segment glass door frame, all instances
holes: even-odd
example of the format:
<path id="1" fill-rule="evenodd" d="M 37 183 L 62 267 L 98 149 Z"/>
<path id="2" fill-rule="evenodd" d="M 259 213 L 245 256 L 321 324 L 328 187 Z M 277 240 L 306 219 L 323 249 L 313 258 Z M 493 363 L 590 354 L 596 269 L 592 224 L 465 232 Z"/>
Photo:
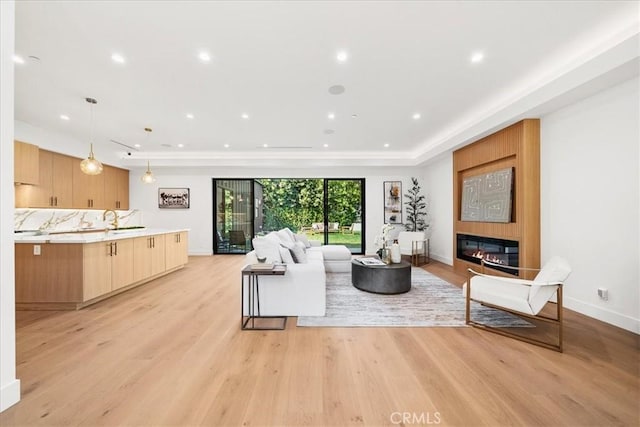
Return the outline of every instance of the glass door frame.
<path id="1" fill-rule="evenodd" d="M 361 211 L 360 252 L 353 252 L 353 254 L 364 254 L 366 246 L 366 199 L 365 195 L 366 191 L 366 178 L 269 178 L 270 179 L 323 179 L 323 212 L 324 230 L 322 236 L 322 244 L 329 245 L 329 232 L 328 228 L 329 218 L 329 181 L 358 181 L 360 185 L 360 207 Z M 261 178 L 229 178 L 219 177 L 217 178 L 212 178 L 212 219 L 213 231 L 212 236 L 213 250 L 213 254 L 218 255 L 236 255 L 240 252 L 220 252 L 219 242 L 216 236 L 218 231 L 217 222 L 218 209 L 217 208 L 218 200 L 217 181 L 247 181 L 250 183 L 251 203 L 255 203 L 255 185 Z M 255 214 L 251 216 L 251 224 L 252 236 L 250 236 L 249 241 L 256 235 L 255 230 Z M 248 251 L 252 250 L 251 244 L 249 243 Z M 257 206 L 253 206 L 254 213 Z M 262 205 L 258 208 L 262 209 Z"/>
<path id="2" fill-rule="evenodd" d="M 357 255 L 365 253 L 366 243 L 365 239 L 366 233 L 365 221 L 366 215 L 366 198 L 365 196 L 366 182 L 365 178 L 323 178 L 323 219 L 324 223 L 323 240 L 322 244 L 326 245 L 330 245 L 329 240 L 329 181 L 358 181 L 360 185 L 360 211 L 361 227 L 360 252 L 352 252 Z"/>

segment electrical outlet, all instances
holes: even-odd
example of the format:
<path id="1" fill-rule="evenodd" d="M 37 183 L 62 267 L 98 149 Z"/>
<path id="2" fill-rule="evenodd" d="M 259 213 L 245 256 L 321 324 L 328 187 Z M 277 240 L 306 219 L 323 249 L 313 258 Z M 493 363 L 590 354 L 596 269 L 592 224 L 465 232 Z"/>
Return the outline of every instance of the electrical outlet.
<path id="1" fill-rule="evenodd" d="M 598 288 L 597 293 L 598 291 L 598 295 L 602 300 L 607 301 L 608 299 L 608 289 L 604 288 Z"/>
<path id="2" fill-rule="evenodd" d="M 41 255 L 41 246 L 39 245 L 34 245 L 33 248 L 33 255 Z"/>

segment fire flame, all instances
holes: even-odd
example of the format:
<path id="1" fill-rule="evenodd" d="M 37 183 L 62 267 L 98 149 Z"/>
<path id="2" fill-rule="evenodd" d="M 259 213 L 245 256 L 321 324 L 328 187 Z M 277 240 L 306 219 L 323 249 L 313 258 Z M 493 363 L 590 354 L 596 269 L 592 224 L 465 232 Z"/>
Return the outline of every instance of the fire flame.
<path id="1" fill-rule="evenodd" d="M 474 252 L 471 256 L 479 259 L 483 259 L 490 262 L 497 264 L 505 265 L 505 262 L 501 259 L 495 256 L 490 254 L 487 254 L 483 251 L 479 250 Z"/>

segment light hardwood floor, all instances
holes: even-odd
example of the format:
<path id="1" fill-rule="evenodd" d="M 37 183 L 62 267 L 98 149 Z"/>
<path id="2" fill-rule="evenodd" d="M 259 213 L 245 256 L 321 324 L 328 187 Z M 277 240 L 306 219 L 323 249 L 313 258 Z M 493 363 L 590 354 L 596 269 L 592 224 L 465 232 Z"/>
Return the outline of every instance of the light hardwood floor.
<path id="1" fill-rule="evenodd" d="M 22 382 L 22 402 L 0 414 L 0 425 L 119 426 L 163 425 L 252 426 L 283 425 L 297 426 L 394 425 L 405 419 L 405 425 L 553 425 L 581 426 L 640 425 L 639 336 L 567 310 L 565 353 L 559 353 L 472 328 L 297 328 L 292 317 L 285 331 L 240 331 L 240 268 L 243 256 L 192 257 L 185 269 L 77 312 L 17 312 L 17 373 Z M 447 266 L 435 262 L 425 269 L 459 285 L 464 279 Z"/>

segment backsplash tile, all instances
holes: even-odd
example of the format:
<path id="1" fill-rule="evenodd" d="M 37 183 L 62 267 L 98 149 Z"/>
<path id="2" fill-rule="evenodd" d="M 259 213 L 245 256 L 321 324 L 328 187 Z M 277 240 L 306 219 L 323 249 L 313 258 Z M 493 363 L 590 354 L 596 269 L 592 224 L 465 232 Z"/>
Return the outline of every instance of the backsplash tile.
<path id="1" fill-rule="evenodd" d="M 109 214 L 106 221 L 102 220 L 104 210 L 84 210 L 62 209 L 39 209 L 17 208 L 14 213 L 14 231 L 27 231 L 58 232 L 75 231 L 85 229 L 97 229 L 112 228 L 113 214 Z M 119 227 L 143 226 L 142 212 L 136 209 L 132 210 L 117 210 Z"/>

